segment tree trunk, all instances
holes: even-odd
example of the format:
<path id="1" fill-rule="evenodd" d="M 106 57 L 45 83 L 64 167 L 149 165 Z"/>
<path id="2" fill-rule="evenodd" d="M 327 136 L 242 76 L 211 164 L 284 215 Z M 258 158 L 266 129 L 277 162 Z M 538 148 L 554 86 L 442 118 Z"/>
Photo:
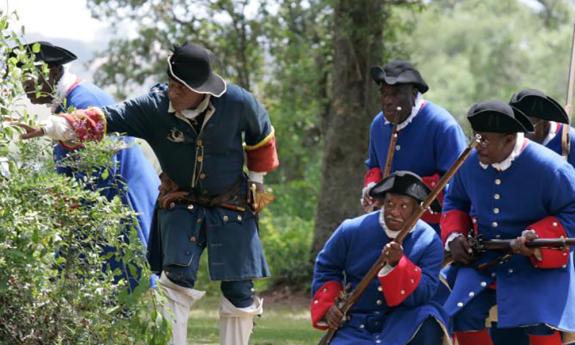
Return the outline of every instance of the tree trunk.
<path id="1" fill-rule="evenodd" d="M 329 117 L 326 122 L 324 152 L 322 166 L 321 188 L 317 211 L 314 238 L 312 245 L 312 257 L 314 258 L 331 234 L 344 219 L 359 215 L 361 211 L 360 202 L 362 179 L 366 169 L 364 164 L 367 154 L 369 135 L 369 127 L 374 114 L 379 110 L 379 104 L 376 84 L 371 80 L 369 69 L 372 65 L 381 64 L 382 56 L 384 10 L 383 1 L 363 0 L 337 0 L 334 6 L 334 55 L 332 83 L 333 83 Z"/>

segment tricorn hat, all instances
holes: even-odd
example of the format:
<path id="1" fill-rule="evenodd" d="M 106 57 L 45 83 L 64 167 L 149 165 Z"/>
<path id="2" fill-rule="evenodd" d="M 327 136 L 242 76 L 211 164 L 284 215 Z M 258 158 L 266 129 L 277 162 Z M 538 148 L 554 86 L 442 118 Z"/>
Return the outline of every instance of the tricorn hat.
<path id="1" fill-rule="evenodd" d="M 510 105 L 522 111 L 526 116 L 538 118 L 548 121 L 553 121 L 563 123 L 569 123 L 569 118 L 563 107 L 556 101 L 539 90 L 533 89 L 525 89 L 511 96 Z"/>
<path id="2" fill-rule="evenodd" d="M 420 177 L 416 174 L 409 171 L 396 171 L 382 180 L 371 189 L 369 194 L 372 198 L 383 199 L 387 193 L 391 193 L 409 196 L 415 199 L 419 202 L 423 202 L 426 199 L 430 192 L 429 188 L 425 185 Z M 431 210 L 434 212 L 441 212 L 441 204 L 435 199 L 431 205 Z"/>
<path id="3" fill-rule="evenodd" d="M 199 45 L 191 43 L 187 43 L 181 46 L 175 46 L 172 53 L 168 58 L 168 67 L 167 72 L 170 77 L 184 85 L 192 91 L 202 94 L 209 94 L 215 97 L 219 97 L 226 92 L 227 86 L 223 78 L 213 72 L 211 64 L 213 59 L 213 54 L 205 48 Z"/>
<path id="4" fill-rule="evenodd" d="M 413 84 L 423 95 L 429 88 L 417 69 L 407 61 L 400 60 L 396 60 L 386 64 L 383 67 L 377 66 L 372 67 L 370 71 L 372 79 L 378 84 L 382 82 L 390 85 L 401 84 Z"/>
<path id="5" fill-rule="evenodd" d="M 497 100 L 489 100 L 474 104 L 468 112 L 467 117 L 474 131 L 479 132 L 511 133 L 522 132 L 529 132 L 534 130 L 533 126 L 527 117 L 518 109 L 504 102 Z"/>
<path id="6" fill-rule="evenodd" d="M 58 46 L 46 41 L 38 41 L 28 44 L 24 45 L 24 47 L 30 54 L 35 56 L 36 61 L 44 62 L 50 66 L 61 65 L 68 63 L 77 59 L 77 56 L 68 50 Z M 36 54 L 33 50 L 34 45 L 38 44 L 40 49 Z M 14 54 L 13 52 L 10 54 Z"/>

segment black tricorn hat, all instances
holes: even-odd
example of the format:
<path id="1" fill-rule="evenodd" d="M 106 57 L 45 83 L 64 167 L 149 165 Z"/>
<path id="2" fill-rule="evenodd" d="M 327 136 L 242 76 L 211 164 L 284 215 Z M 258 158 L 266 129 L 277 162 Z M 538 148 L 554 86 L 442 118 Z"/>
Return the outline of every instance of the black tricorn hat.
<path id="1" fill-rule="evenodd" d="M 369 194 L 372 198 L 383 199 L 387 193 L 391 193 L 409 196 L 415 199 L 419 202 L 422 202 L 426 199 L 430 192 L 429 188 L 425 185 L 420 177 L 416 174 L 409 171 L 396 171 L 378 183 L 371 189 Z M 441 212 L 441 204 L 435 199 L 431 205 L 431 210 L 434 212 Z"/>
<path id="2" fill-rule="evenodd" d="M 385 82 L 385 83 L 390 85 L 401 84 L 413 84 L 423 95 L 429 88 L 417 69 L 413 65 L 406 61 L 400 60 L 396 60 L 386 64 L 383 67 L 377 66 L 372 67 L 370 71 L 372 79 L 377 83 Z"/>
<path id="3" fill-rule="evenodd" d="M 168 67 L 167 72 L 170 77 L 184 85 L 192 91 L 202 94 L 210 94 L 215 97 L 219 97 L 226 92 L 227 86 L 223 78 L 212 71 L 211 63 L 213 59 L 213 54 L 205 48 L 199 45 L 191 43 L 186 43 L 181 46 L 174 46 L 173 52 L 168 59 Z"/>
<path id="4" fill-rule="evenodd" d="M 37 61 L 41 61 L 44 62 L 50 66 L 61 65 L 68 63 L 77 59 L 77 56 L 68 50 L 58 46 L 46 41 L 39 41 L 24 45 L 24 48 L 28 50 L 30 54 L 34 55 Z M 33 47 L 35 44 L 39 44 L 41 50 L 37 53 L 33 53 Z"/>
<path id="5" fill-rule="evenodd" d="M 538 118 L 548 121 L 553 121 L 563 123 L 569 123 L 569 118 L 563 107 L 556 101 L 539 90 L 533 89 L 525 89 L 511 96 L 510 105 L 522 111 L 526 116 Z"/>
<path id="6" fill-rule="evenodd" d="M 489 100 L 474 104 L 468 112 L 467 117 L 472 127 L 475 132 L 515 133 L 518 132 L 529 132 L 534 130 L 533 126 L 527 117 L 518 109 L 504 102 L 497 100 Z"/>

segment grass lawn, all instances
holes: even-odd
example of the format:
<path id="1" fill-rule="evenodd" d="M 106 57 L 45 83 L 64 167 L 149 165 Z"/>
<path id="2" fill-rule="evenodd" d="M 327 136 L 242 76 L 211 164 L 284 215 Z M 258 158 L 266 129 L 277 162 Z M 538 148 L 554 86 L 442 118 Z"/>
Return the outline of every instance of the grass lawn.
<path id="1" fill-rule="evenodd" d="M 293 296 L 278 298 L 271 296 L 264 296 L 264 314 L 255 320 L 256 325 L 249 344 L 256 345 L 302 345 L 317 344 L 323 333 L 312 328 L 307 305 L 308 301 L 307 297 L 299 296 Z M 219 296 L 211 295 L 201 300 L 192 308 L 188 328 L 188 337 L 190 345 L 202 344 L 219 345 L 218 318 Z"/>

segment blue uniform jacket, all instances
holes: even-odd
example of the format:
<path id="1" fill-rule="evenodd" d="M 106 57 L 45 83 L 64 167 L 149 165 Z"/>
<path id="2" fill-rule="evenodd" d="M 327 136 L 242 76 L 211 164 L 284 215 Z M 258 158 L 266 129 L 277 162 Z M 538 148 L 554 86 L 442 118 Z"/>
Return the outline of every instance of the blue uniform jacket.
<path id="1" fill-rule="evenodd" d="M 479 165 L 477 153 L 473 153 L 454 177 L 447 192 L 444 205 L 444 214 L 453 210 L 458 210 L 469 214 L 474 221 L 478 233 L 487 239 L 499 238 L 508 239 L 517 237 L 531 225 L 548 216 L 555 216 L 571 238 L 575 235 L 575 170 L 555 153 L 542 146 L 530 142 L 507 170 L 499 171 L 490 166 L 484 169 Z M 544 324 L 563 330 L 575 331 L 575 308 L 569 307 L 575 305 L 575 274 L 572 255 L 568 255 L 567 264 L 561 268 L 551 269 L 536 268 L 526 256 L 514 255 L 510 261 L 497 265 L 486 272 L 467 267 L 450 272 L 455 285 L 444 306 L 450 315 L 454 315 L 480 292 L 496 280 L 498 315 L 498 321 L 501 328 Z M 488 253 L 480 260 L 487 260 L 492 253 Z"/>
<path id="2" fill-rule="evenodd" d="M 154 151 L 163 170 L 180 188 L 189 188 L 201 195 L 212 196 L 224 193 L 237 182 L 244 179 L 244 142 L 248 145 L 255 145 L 274 132 L 267 113 L 251 93 L 235 85 L 228 85 L 227 91 L 220 97 L 210 99 L 215 112 L 207 119 L 199 133 L 185 121 L 168 112 L 169 104 L 166 84 L 158 84 L 146 95 L 111 106 L 102 108 L 107 121 L 107 131 L 124 133 L 146 140 Z M 196 264 L 202 248 L 208 247 L 210 275 L 213 280 L 238 280 L 264 277 L 269 275 L 258 233 L 255 216 L 249 210 L 238 212 L 221 208 L 187 207 L 182 204 L 170 209 L 157 209 L 156 222 L 150 236 L 148 257 L 153 270 L 160 271 L 166 266 L 188 267 Z M 205 222 L 205 233 L 199 232 Z M 247 189 L 244 181 L 241 190 Z"/>
<path id="3" fill-rule="evenodd" d="M 456 160 L 461 152 L 465 149 L 467 140 L 461 128 L 452 116 L 444 109 L 429 101 L 425 101 L 425 103 L 409 125 L 399 131 L 395 153 L 392 164 L 391 171 L 404 170 L 412 171 L 420 176 L 430 176 L 438 173 L 442 176 Z M 368 158 L 365 163 L 368 169 L 377 167 L 384 170 L 392 129 L 392 125 L 385 123 L 384 114 L 381 112 L 375 116 L 371 126 Z"/>
<path id="4" fill-rule="evenodd" d="M 558 123 L 557 133 L 554 138 L 549 141 L 545 146 L 552 150 L 560 155 L 562 154 L 561 143 L 561 138 L 562 128 L 566 124 Z M 574 145 L 575 141 L 575 129 L 570 126 L 569 132 L 569 136 L 571 147 L 567 160 L 572 166 L 575 166 L 575 149 Z"/>
<path id="5" fill-rule="evenodd" d="M 413 292 L 400 305 L 391 307 L 386 302 L 377 277 L 370 285 L 350 311 L 350 318 L 336 334 L 332 344 L 372 344 L 405 345 L 413 337 L 421 323 L 429 317 L 435 318 L 446 328 L 448 317 L 440 306 L 431 301 L 439 284 L 438 276 L 443 256 L 441 241 L 434 230 L 423 221 L 419 221 L 403 243 L 404 255 L 422 270 L 421 279 Z M 335 281 L 350 285 L 350 291 L 358 284 L 380 255 L 383 248 L 390 240 L 379 223 L 379 211 L 344 221 L 326 243 L 316 260 L 312 285 L 312 293 L 316 293 L 324 284 Z M 373 317 L 381 320 L 384 329 L 380 332 L 372 333 L 366 330 L 366 323 Z"/>

